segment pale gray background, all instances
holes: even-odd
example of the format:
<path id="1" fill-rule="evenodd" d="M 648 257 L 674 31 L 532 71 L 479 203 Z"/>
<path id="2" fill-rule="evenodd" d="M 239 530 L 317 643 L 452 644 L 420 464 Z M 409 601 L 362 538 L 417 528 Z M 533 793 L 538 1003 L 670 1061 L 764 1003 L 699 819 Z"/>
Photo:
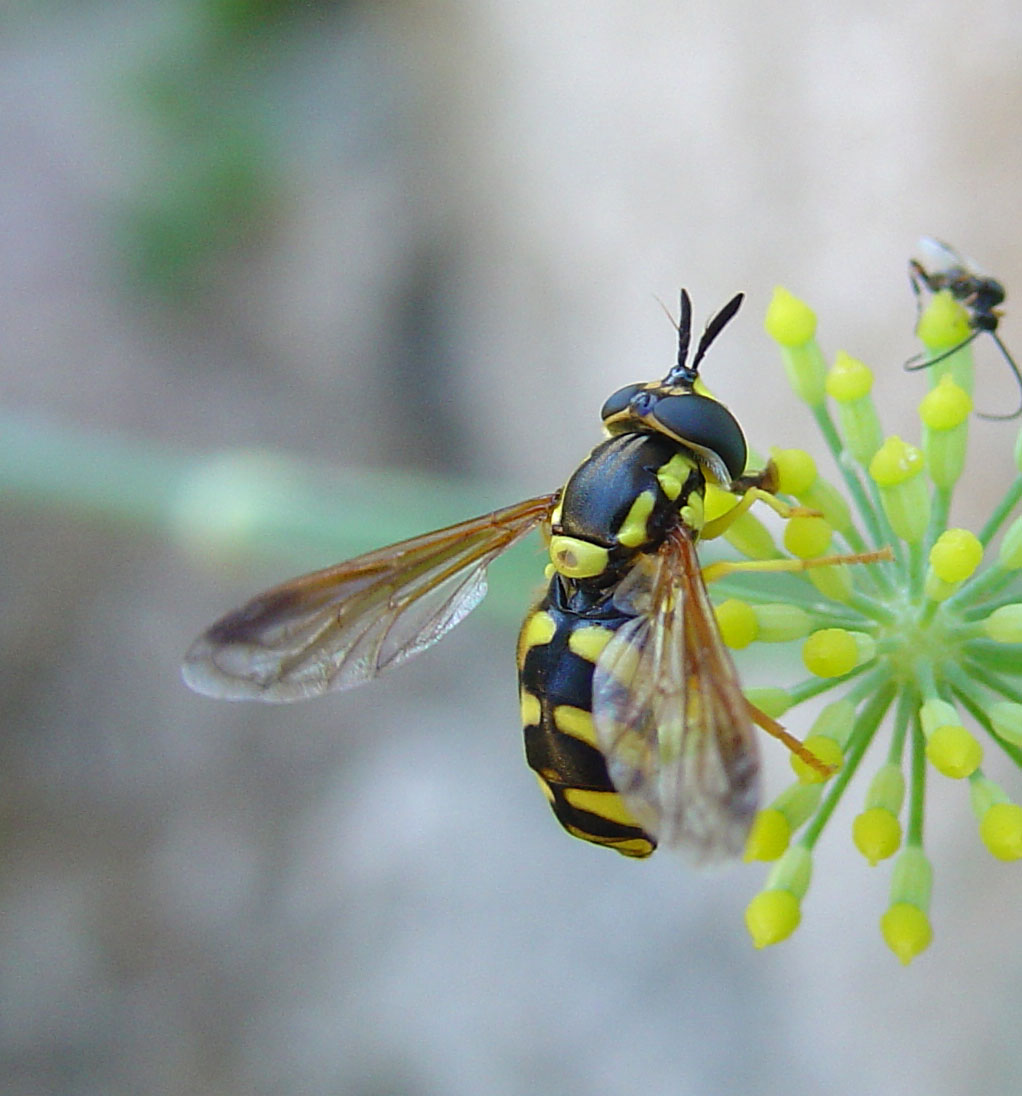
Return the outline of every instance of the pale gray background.
<path id="1" fill-rule="evenodd" d="M 796 4 L 449 0 L 436 3 L 312 4 L 283 30 L 276 62 L 251 88 L 272 146 L 277 188 L 258 237 L 204 267 L 201 292 L 182 305 L 126 278 L 116 232 L 139 189 L 178 166 L 174 142 L 132 105 L 130 86 L 153 60 L 189 50 L 182 3 L 5 4 L 0 19 L 0 395 L 8 412 L 202 454 L 234 446 L 280 449 L 318 462 L 477 476 L 502 487 L 491 504 L 555 487 L 596 437 L 596 412 L 610 390 L 666 370 L 674 337 L 658 305 L 688 285 L 700 319 L 741 288 L 749 303 L 708 362 L 707 377 L 759 446 L 804 444 L 809 417 L 789 400 L 761 316 L 778 281 L 813 301 L 827 351 L 843 348 L 875 365 L 888 428 L 915 439 L 921 381 L 903 376 L 914 316 L 904 262 L 921 232 L 950 239 L 1013 287 L 1022 287 L 1017 221 L 1022 165 L 1022 14 L 1016 3 Z M 888 879 L 851 851 L 845 812 L 823 841 L 803 927 L 784 947 L 755 954 L 741 923 L 762 866 L 702 877 L 665 855 L 637 865 L 561 835 L 522 763 L 509 629 L 473 619 L 433 652 L 370 689 L 291 709 L 220 705 L 189 695 L 177 678 L 180 653 L 201 624 L 283 573 L 263 563 L 200 559 L 170 533 L 43 510 L 20 498 L 1 509 L 4 710 L 0 984 L 0 1091 L 13 1094 L 236 1093 L 469 1096 L 761 1093 L 991 1094 L 1018 1091 L 1019 873 L 981 852 L 961 787 L 933 796 L 928 833 L 937 864 L 934 949 L 903 971 L 877 935 Z M 1014 426 L 978 425 L 966 521 L 1011 477 Z M 979 356 L 988 407 L 1015 394 L 994 354 Z M 1003 336 L 1022 354 L 1022 326 L 1009 314 Z M 767 747 L 773 787 L 783 786 L 785 761 Z"/>

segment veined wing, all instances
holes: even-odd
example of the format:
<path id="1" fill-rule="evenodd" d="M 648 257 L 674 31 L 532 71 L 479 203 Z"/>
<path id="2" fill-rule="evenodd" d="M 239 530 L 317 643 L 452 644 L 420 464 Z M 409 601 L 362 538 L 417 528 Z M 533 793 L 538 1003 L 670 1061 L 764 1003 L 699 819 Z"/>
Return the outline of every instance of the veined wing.
<path id="1" fill-rule="evenodd" d="M 187 651 L 182 671 L 186 683 L 197 692 L 224 699 L 255 699 L 274 702 L 302 699 L 364 683 L 432 645 L 476 607 L 486 593 L 486 570 L 492 561 L 548 518 L 557 494 L 534 498 L 452 526 L 365 554 L 352 560 L 285 583 L 266 592 L 212 625 Z"/>
<path id="2" fill-rule="evenodd" d="M 672 530 L 654 559 L 638 565 L 623 583 L 618 594 L 638 616 L 618 629 L 598 659 L 593 678 L 593 715 L 599 744 L 605 755 L 611 780 L 640 825 L 663 845 L 679 847 L 697 861 L 710 861 L 740 854 L 758 803 L 758 752 L 748 705 L 729 654 L 722 641 L 701 574 L 694 544 L 685 528 Z"/>

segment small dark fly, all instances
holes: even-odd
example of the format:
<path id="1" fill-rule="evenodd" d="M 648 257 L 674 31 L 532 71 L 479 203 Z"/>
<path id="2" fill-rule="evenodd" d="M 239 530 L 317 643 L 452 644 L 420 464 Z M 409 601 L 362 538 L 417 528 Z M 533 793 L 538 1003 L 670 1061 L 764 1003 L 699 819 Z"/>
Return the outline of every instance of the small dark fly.
<path id="1" fill-rule="evenodd" d="M 999 307 L 1005 302 L 1005 290 L 999 281 L 981 272 L 975 264 L 963 257 L 948 245 L 931 237 L 923 237 L 918 244 L 924 263 L 914 258 L 909 261 L 909 276 L 921 313 L 924 291 L 933 294 L 946 291 L 967 310 L 970 333 L 961 341 L 933 357 L 920 353 L 906 362 L 904 368 L 909 371 L 924 369 L 943 361 L 974 341 L 981 334 L 989 334 L 1001 352 L 1022 392 L 1022 376 L 1014 359 L 996 331 L 1003 313 Z M 1022 413 L 1022 404 L 1012 412 L 980 415 L 988 419 L 1012 419 Z"/>

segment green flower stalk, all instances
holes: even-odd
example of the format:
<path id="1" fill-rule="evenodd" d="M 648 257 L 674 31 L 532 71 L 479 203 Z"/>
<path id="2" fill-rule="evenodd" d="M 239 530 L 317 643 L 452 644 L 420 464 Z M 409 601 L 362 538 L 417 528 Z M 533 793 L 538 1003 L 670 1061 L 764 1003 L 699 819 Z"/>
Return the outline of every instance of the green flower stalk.
<path id="1" fill-rule="evenodd" d="M 799 450 L 774 451 L 781 494 L 803 508 L 785 524 L 784 548 L 799 559 L 891 547 L 892 560 L 853 567 L 815 568 L 778 583 L 762 574 L 719 584 L 731 594 L 716 607 L 724 642 L 737 651 L 761 643 L 799 643 L 807 677 L 788 688 L 747 689 L 749 699 L 777 717 L 810 698 L 834 693 L 804 741 L 831 776 L 793 756 L 796 779 L 759 813 L 748 840 L 746 859 L 774 862 L 764 887 L 750 902 L 745 920 L 757 947 L 778 943 L 796 930 L 810 885 L 813 851 L 858 769 L 873 766 L 851 834 L 855 847 L 872 866 L 891 860 L 890 901 L 880 920 L 881 937 L 906 965 L 929 946 L 933 933 L 929 914 L 935 874 L 925 846 L 924 808 L 929 780 L 961 781 L 977 822 L 976 839 L 999 861 L 1022 859 L 1022 807 L 982 770 L 985 754 L 998 754 L 1022 769 L 1022 515 L 1011 518 L 1022 496 L 1022 433 L 1015 445 L 1017 477 L 978 532 L 947 526 L 953 492 L 963 473 L 972 400 L 971 347 L 966 347 L 925 371 L 932 385 L 920 404 L 921 436 L 918 444 L 884 432 L 872 396 L 872 373 L 864 363 L 840 352 L 829 371 L 816 341 L 816 317 L 807 305 L 779 289 L 767 313 L 766 329 L 778 343 L 792 388 L 809 407 L 840 472 L 845 494 L 821 477 L 811 456 Z M 969 313 L 948 291 L 934 292 L 917 328 L 931 358 L 969 335 Z M 732 544 L 753 559 L 780 554 L 763 531 L 741 535 L 737 522 Z"/>

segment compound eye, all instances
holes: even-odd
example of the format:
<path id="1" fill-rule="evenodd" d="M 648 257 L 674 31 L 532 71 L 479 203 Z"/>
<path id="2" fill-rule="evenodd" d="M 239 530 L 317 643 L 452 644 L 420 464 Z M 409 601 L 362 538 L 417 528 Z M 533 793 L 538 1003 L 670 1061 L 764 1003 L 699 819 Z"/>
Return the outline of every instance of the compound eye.
<path id="1" fill-rule="evenodd" d="M 627 410 L 634 395 L 646 386 L 641 383 L 635 383 L 621 388 L 610 396 L 605 402 L 601 410 L 601 419 L 605 421 Z"/>
<path id="2" fill-rule="evenodd" d="M 729 410 L 715 399 L 692 393 L 683 395 L 662 397 L 657 403 L 653 416 L 667 433 L 698 451 L 708 451 L 721 459 L 733 480 L 744 472 L 748 454 L 746 442 L 740 426 Z"/>

